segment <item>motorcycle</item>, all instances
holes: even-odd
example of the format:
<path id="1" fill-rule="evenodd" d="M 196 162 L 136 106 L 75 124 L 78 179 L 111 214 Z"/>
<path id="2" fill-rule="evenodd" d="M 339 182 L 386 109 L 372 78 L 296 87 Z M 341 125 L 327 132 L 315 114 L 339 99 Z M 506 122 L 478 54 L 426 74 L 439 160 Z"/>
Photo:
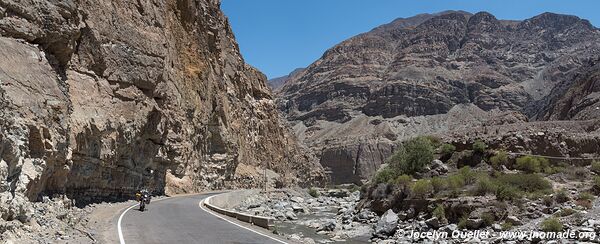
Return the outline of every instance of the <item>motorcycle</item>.
<path id="1" fill-rule="evenodd" d="M 145 210 L 146 206 L 146 205 L 150 203 L 150 196 L 148 192 L 142 192 L 141 195 L 139 202 L 140 200 L 140 206 L 139 210 L 143 212 Z"/>

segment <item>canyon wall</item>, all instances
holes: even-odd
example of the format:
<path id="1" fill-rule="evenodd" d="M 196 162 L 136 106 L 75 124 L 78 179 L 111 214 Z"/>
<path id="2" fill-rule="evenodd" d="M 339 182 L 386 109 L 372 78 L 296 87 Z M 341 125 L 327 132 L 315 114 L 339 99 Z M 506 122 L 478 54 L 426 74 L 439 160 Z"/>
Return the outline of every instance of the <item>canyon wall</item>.
<path id="1" fill-rule="evenodd" d="M 63 194 L 82 203 L 103 200 L 130 198 L 139 187 L 147 187 L 156 194 L 200 191 L 206 189 L 253 187 L 263 184 L 263 169 L 267 168 L 276 186 L 317 184 L 325 179 L 322 169 L 315 157 L 300 145 L 282 122 L 263 74 L 246 64 L 242 58 L 227 19 L 221 11 L 219 0 L 178 0 L 126 1 L 96 0 L 52 1 L 34 0 L 24 1 L 2 0 L 0 5 L 0 200 L 3 220 L 18 218 L 26 208 L 14 203 L 25 200 L 35 201 L 44 196 Z"/>

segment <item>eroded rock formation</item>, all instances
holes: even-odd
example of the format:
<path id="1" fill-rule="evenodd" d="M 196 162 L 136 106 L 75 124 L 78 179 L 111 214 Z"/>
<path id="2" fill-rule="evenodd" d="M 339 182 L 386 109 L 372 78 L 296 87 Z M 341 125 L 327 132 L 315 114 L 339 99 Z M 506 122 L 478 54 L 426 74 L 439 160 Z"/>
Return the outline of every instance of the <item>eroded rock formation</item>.
<path id="1" fill-rule="evenodd" d="M 474 14 L 458 11 L 449 11 L 436 14 L 424 14 L 395 21 L 349 39 L 327 50 L 322 57 L 298 74 L 291 77 L 278 91 L 278 106 L 294 124 L 297 135 L 319 154 L 323 165 L 344 165 L 350 169 L 371 168 L 384 162 L 392 148 L 401 140 L 420 134 L 444 133 L 457 129 L 479 126 L 552 119 L 598 119 L 595 83 L 598 74 L 591 71 L 600 54 L 600 31 L 585 20 L 574 16 L 546 13 L 521 21 L 498 20 L 491 14 L 484 12 Z M 375 172 L 354 170 L 352 174 L 341 173 L 333 178 L 348 179 L 364 178 Z M 365 156 L 360 150 L 371 147 Z M 348 155 L 341 158 L 333 155 Z"/>
<path id="2" fill-rule="evenodd" d="M 219 0 L 190 1 L 186 0 L 143 1 L 78 0 L 70 1 L 6 1 L 0 1 L 0 206 L 3 220 L 11 220 L 22 215 L 12 202 L 25 198 L 33 202 L 45 195 L 65 194 L 81 203 L 97 200 L 129 198 L 138 187 L 148 187 L 156 193 L 173 192 L 190 192 L 218 188 L 255 187 L 262 183 L 262 170 L 265 166 L 276 175 L 274 185 L 316 184 L 324 179 L 322 169 L 315 158 L 298 144 L 295 138 L 282 123 L 263 74 L 244 63 L 227 20 L 221 11 Z"/>

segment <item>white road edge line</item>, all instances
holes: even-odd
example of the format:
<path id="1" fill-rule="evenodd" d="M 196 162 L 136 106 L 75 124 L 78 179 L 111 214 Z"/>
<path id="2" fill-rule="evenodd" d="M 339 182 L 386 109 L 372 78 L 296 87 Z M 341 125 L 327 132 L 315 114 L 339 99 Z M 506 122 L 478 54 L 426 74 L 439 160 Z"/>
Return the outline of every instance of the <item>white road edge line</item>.
<path id="1" fill-rule="evenodd" d="M 126 212 L 133 208 L 133 207 L 138 206 L 138 203 L 135 204 L 129 207 L 125 210 L 123 211 L 118 220 L 117 226 L 118 228 L 118 234 L 120 242 L 120 244 L 125 244 L 124 238 L 122 232 L 121 223 L 122 219 Z M 156 202 L 172 198 L 173 197 L 164 197 L 166 198 L 162 198 L 154 200 L 154 202 Z"/>
<path id="2" fill-rule="evenodd" d="M 122 219 L 126 212 L 138 205 L 137 203 L 123 211 L 118 220 L 117 226 L 118 228 L 118 233 L 120 244 L 125 244 L 125 242 L 122 231 L 121 225 Z"/>
<path id="3" fill-rule="evenodd" d="M 202 206 L 205 201 L 208 200 L 214 196 L 209 196 L 211 197 L 208 197 L 199 202 L 199 207 L 204 211 L 216 217 L 226 221 L 241 228 L 248 230 L 257 234 L 268 238 L 284 244 L 288 244 L 288 243 L 283 241 L 267 235 L 259 232 L 257 231 L 241 225 L 216 214 L 209 210 L 208 210 Z"/>

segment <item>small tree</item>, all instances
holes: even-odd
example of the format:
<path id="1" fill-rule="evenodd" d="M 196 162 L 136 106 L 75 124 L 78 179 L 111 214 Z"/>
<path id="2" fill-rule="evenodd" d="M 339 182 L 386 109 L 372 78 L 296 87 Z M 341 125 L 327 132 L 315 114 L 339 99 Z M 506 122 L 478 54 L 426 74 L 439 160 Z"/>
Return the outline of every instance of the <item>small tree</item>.
<path id="1" fill-rule="evenodd" d="M 421 172 L 424 168 L 427 165 L 433 160 L 434 156 L 434 148 L 431 144 L 430 140 L 424 137 L 417 137 L 405 142 L 403 146 L 395 153 L 389 161 L 390 167 L 395 171 L 399 173 L 413 175 L 414 173 Z"/>

